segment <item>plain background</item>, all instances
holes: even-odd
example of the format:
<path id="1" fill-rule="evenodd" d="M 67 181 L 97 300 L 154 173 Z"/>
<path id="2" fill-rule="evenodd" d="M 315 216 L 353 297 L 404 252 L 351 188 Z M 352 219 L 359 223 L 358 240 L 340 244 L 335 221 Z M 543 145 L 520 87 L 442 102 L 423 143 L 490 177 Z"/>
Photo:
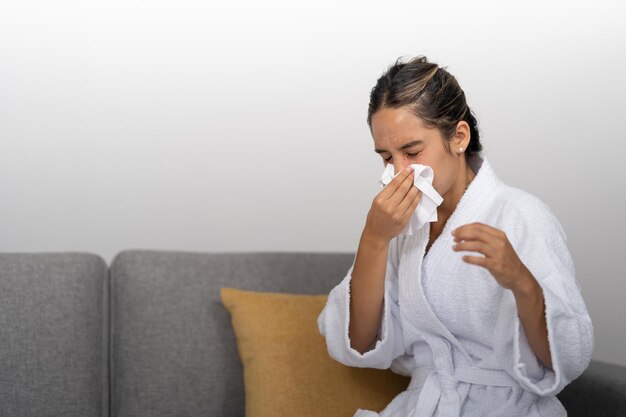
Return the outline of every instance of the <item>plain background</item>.
<path id="1" fill-rule="evenodd" d="M 366 124 L 369 93 L 377 78 L 397 59 L 423 54 L 456 76 L 479 120 L 485 152 L 500 178 L 541 198 L 552 208 L 565 229 L 583 294 L 595 326 L 596 344 L 594 358 L 626 365 L 626 284 L 624 279 L 626 191 L 624 104 L 626 93 L 626 15 L 623 1 L 430 2 L 410 1 L 148 1 L 2 1 L 0 10 L 0 252 L 47 251 L 89 251 L 110 260 L 119 250 L 135 248 L 205 251 L 355 251 L 383 167 Z"/>

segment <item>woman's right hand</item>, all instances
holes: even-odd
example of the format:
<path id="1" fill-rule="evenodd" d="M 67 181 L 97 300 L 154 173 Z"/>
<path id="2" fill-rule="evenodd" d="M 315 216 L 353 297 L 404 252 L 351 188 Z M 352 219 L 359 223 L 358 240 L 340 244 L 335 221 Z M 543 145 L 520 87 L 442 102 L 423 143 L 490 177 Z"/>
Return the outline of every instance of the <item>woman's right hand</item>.
<path id="1" fill-rule="evenodd" d="M 381 190 L 376 196 L 373 201 L 367 216 L 366 223 L 363 234 L 368 236 L 369 238 L 383 242 L 388 242 L 400 233 L 408 223 L 410 218 L 420 201 L 422 194 L 421 190 L 414 186 L 414 174 L 413 169 L 409 166 L 391 180 L 386 187 Z"/>

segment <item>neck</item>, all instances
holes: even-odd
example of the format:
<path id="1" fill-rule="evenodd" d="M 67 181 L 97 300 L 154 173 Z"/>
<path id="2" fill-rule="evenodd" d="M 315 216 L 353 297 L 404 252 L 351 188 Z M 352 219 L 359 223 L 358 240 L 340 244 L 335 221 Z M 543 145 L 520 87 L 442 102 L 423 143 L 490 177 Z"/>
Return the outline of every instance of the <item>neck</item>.
<path id="1" fill-rule="evenodd" d="M 475 175 L 469 165 L 464 164 L 465 168 L 461 171 L 462 173 L 459 177 L 454 186 L 443 196 L 444 200 L 438 209 L 438 224 L 441 220 L 443 225 L 457 206 L 463 194 L 475 176 Z"/>

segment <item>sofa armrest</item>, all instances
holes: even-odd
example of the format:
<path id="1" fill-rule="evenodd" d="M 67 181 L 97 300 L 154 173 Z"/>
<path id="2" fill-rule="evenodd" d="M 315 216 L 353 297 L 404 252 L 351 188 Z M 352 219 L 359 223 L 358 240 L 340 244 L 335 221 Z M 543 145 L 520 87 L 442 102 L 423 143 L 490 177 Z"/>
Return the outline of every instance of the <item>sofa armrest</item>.
<path id="1" fill-rule="evenodd" d="M 626 416 L 626 366 L 592 360 L 589 366 L 581 376 L 569 384 L 557 396 L 567 410 L 569 417 L 587 417 L 591 416 L 598 417 L 604 416 L 609 417 Z"/>

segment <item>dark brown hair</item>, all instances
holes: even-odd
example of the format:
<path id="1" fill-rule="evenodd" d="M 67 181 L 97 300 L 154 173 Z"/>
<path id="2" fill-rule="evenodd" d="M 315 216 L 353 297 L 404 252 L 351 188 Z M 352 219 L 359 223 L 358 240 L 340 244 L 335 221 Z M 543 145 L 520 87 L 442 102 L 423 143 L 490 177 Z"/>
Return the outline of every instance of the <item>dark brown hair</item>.
<path id="1" fill-rule="evenodd" d="M 455 77 L 436 64 L 429 62 L 425 56 L 416 56 L 406 63 L 401 63 L 399 57 L 377 81 L 376 85 L 371 89 L 367 121 L 371 133 L 371 120 L 374 113 L 382 108 L 396 108 L 405 107 L 422 120 L 427 128 L 438 128 L 444 138 L 444 144 L 447 151 L 451 154 L 449 142 L 456 132 L 456 127 L 459 121 L 465 121 L 469 124 L 471 138 L 465 153 L 466 161 L 472 153 L 478 152 L 483 149 L 475 116 L 467 104 L 464 92 L 461 88 Z"/>

